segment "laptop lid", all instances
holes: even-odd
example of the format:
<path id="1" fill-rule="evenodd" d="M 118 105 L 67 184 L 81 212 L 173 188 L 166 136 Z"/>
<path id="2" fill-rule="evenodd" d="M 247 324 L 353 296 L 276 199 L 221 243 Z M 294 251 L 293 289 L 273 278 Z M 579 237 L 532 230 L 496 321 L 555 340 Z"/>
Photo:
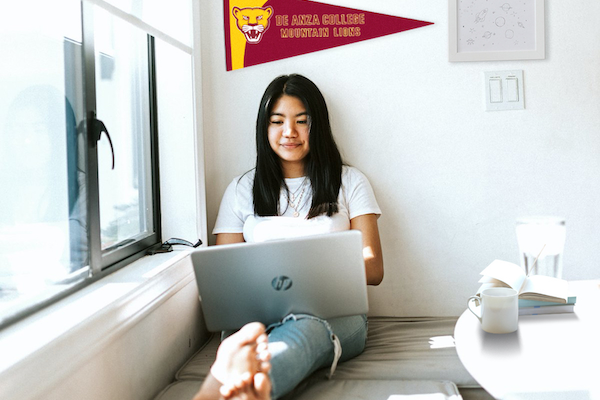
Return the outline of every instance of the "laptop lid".
<path id="1" fill-rule="evenodd" d="M 327 234 L 256 243 L 245 243 L 207 247 L 195 250 L 191 255 L 206 324 L 209 331 L 216 331 L 237 329 L 249 322 L 258 321 L 266 325 L 280 321 L 289 314 L 310 314 L 324 319 L 348 315 L 365 314 L 368 310 L 368 306 L 364 260 L 362 253 L 362 235 L 357 229 Z"/>

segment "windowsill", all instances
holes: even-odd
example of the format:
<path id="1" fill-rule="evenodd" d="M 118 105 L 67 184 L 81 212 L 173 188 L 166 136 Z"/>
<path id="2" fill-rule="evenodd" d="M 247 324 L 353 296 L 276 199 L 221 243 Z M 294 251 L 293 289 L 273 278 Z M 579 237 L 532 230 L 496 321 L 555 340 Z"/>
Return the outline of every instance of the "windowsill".
<path id="1" fill-rule="evenodd" d="M 64 368 L 73 369 L 102 349 L 103 345 L 131 327 L 171 297 L 176 292 L 194 280 L 194 275 L 188 255 L 190 250 L 176 250 L 169 253 L 146 256 L 29 317 L 10 326 L 0 332 L 0 380 L 2 388 L 0 394 L 18 393 L 23 385 L 43 384 L 47 387 L 57 380 L 57 372 L 68 373 Z"/>

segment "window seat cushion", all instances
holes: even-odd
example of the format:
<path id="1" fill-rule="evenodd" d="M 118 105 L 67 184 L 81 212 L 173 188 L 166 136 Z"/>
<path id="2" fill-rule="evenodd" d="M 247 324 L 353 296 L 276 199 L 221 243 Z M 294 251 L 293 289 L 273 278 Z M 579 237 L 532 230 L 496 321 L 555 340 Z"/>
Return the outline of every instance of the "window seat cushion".
<path id="1" fill-rule="evenodd" d="M 295 400 L 326 400 L 337 399 L 360 400 L 364 399 L 375 400 L 394 400 L 394 396 L 408 396 L 417 399 L 425 394 L 429 400 L 458 400 L 460 395 L 456 386 L 453 382 L 447 381 L 419 380 L 346 380 L 342 379 L 332 380 L 323 379 L 306 386 L 300 390 L 296 389 L 291 398 Z"/>
<path id="2" fill-rule="evenodd" d="M 377 317 L 369 319 L 369 325 L 367 345 L 364 352 L 355 358 L 339 365 L 332 379 L 399 379 L 418 380 L 422 379 L 443 380 L 449 380 L 455 383 L 459 387 L 480 387 L 467 371 L 459 360 L 454 344 L 453 333 L 457 318 L 415 318 Z"/>
<path id="3" fill-rule="evenodd" d="M 332 379 L 336 380 L 367 379 L 381 380 L 394 379 L 419 380 L 449 380 L 461 387 L 479 387 L 460 362 L 453 344 L 453 331 L 457 318 L 433 317 L 406 318 L 396 317 L 370 317 L 367 344 L 364 352 L 355 358 L 339 365 Z M 215 357 L 220 335 L 213 335 L 210 341 L 179 370 L 176 376 L 176 380 L 203 380 L 208 372 Z"/>
<path id="4" fill-rule="evenodd" d="M 423 380 L 419 381 L 401 380 L 322 380 L 310 385 L 303 386 L 303 390 L 297 391 L 284 397 L 287 400 L 291 399 L 298 400 L 329 400 L 333 399 L 356 400 L 394 400 L 397 395 L 399 400 L 418 399 L 425 395 L 428 400 L 460 400 L 460 394 L 455 384 L 448 381 L 429 381 Z M 173 400 L 192 399 L 200 386 L 200 381 L 179 381 L 169 385 L 155 400 Z"/>
<path id="5" fill-rule="evenodd" d="M 388 397 L 394 390 L 408 390 L 419 382 L 430 382 L 421 386 L 427 389 L 429 384 L 445 386 L 449 383 L 468 390 L 477 396 L 469 398 L 490 398 L 477 383 L 465 369 L 458 358 L 454 345 L 453 332 L 457 317 L 420 317 L 414 318 L 392 317 L 369 317 L 368 339 L 365 351 L 354 359 L 339 364 L 331 380 L 325 379 L 326 369 L 318 370 L 285 399 L 309 399 L 308 394 L 316 393 L 318 387 L 328 394 L 352 388 L 352 392 L 361 393 L 358 387 L 371 388 L 378 384 L 382 386 L 382 393 L 388 392 Z M 220 335 L 215 334 L 192 358 L 188 360 L 176 374 L 176 382 L 167 388 L 156 400 L 171 400 L 170 393 L 179 393 L 188 389 L 192 395 L 197 391 L 210 369 L 220 342 Z M 178 398 L 191 398 L 184 395 Z"/>

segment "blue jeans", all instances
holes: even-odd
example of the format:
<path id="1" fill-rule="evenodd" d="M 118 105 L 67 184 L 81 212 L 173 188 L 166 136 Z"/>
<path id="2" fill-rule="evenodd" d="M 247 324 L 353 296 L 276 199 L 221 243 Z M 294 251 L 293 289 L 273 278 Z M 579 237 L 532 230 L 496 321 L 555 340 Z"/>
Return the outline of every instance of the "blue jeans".
<path id="1" fill-rule="evenodd" d="M 367 333 L 367 319 L 365 315 L 334 318 L 325 321 L 312 316 L 300 315 L 289 315 L 283 322 L 269 326 L 269 349 L 271 353 L 271 366 L 270 377 L 272 385 L 272 396 L 273 400 L 277 399 L 291 391 L 304 379 L 318 369 L 326 367 L 331 368 L 333 363 L 332 373 L 338 360 L 334 357 L 337 345 L 341 344 L 341 356 L 338 361 L 343 361 L 353 358 L 363 351 L 366 343 Z"/>

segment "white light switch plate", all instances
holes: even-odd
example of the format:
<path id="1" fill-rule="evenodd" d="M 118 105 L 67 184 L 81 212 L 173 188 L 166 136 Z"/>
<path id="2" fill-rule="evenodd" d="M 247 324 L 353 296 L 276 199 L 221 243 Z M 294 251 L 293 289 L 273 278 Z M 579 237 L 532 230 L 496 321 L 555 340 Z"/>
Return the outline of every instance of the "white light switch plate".
<path id="1" fill-rule="evenodd" d="M 523 70 L 510 70 L 504 71 L 484 72 L 485 99 L 486 111 L 511 110 L 524 110 Z"/>

